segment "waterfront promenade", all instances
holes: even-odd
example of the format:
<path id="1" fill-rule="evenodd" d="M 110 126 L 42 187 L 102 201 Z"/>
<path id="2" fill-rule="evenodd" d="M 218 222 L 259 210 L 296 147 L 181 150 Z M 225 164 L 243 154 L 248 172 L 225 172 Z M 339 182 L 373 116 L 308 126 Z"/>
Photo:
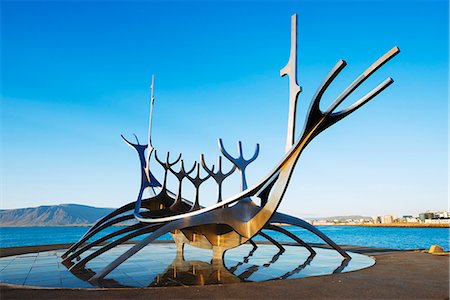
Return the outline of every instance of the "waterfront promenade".
<path id="1" fill-rule="evenodd" d="M 302 298 L 311 299 L 428 299 L 449 299 L 449 256 L 438 256 L 416 251 L 402 251 L 387 249 L 347 246 L 345 250 L 372 256 L 376 259 L 376 264 L 369 268 L 353 272 L 297 279 L 222 285 L 158 288 L 132 289 L 64 289 L 28 288 L 9 285 L 1 285 L 1 293 L 2 299 L 94 299 L 141 299 L 158 298 L 181 299 L 233 299 L 244 298 L 248 295 L 258 299 Z M 39 250 L 39 246 L 31 248 L 25 247 L 10 248 L 8 253 L 2 250 L 2 255 L 10 255 Z M 55 249 L 62 249 L 68 245 L 58 245 L 53 247 L 48 245 L 44 250 Z"/>

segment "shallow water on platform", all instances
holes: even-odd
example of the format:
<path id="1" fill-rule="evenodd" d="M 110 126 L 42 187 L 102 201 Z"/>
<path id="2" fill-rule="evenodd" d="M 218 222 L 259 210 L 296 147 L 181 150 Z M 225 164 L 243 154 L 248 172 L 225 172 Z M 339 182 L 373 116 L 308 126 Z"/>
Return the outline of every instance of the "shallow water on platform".
<path id="1" fill-rule="evenodd" d="M 186 246 L 184 257 L 176 254 L 175 244 L 167 244 L 163 243 L 149 245 L 121 265 L 102 280 L 96 284 L 89 283 L 88 279 L 132 246 L 130 245 L 121 245 L 88 262 L 84 269 L 70 270 L 60 262 L 64 250 L 50 251 L 0 258 L 0 282 L 28 286 L 76 288 L 103 287 L 134 287 L 169 286 L 221 284 L 240 282 L 263 281 L 306 277 L 353 271 L 371 266 L 375 263 L 373 259 L 365 255 L 349 253 L 353 259 L 345 260 L 334 250 L 315 248 L 317 253 L 314 257 L 306 248 L 294 246 L 285 246 L 286 250 L 282 253 L 275 247 L 271 245 L 260 245 L 255 249 L 250 245 L 243 245 L 225 252 L 225 259 L 223 263 L 211 262 L 211 251 Z M 87 255 L 97 249 L 93 248 Z"/>

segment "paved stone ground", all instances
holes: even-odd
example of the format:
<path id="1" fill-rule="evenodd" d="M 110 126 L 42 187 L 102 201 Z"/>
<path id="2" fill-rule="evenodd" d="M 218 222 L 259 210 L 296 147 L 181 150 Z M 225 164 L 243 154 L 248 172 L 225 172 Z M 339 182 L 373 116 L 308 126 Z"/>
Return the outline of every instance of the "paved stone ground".
<path id="1" fill-rule="evenodd" d="M 373 267 L 359 271 L 323 276 L 278 281 L 205 286 L 133 289 L 92 289 L 88 290 L 74 289 L 61 289 L 27 288 L 8 285 L 0 285 L 0 299 L 7 299 L 149 299 L 153 298 L 162 299 L 286 299 L 297 299 L 301 298 L 312 299 L 449 299 L 449 256 L 437 256 L 416 251 L 397 251 L 393 250 L 358 247 L 343 247 L 348 250 L 373 256 L 378 260 Z M 36 247 L 32 249 L 23 247 L 10 251 L 9 255 L 33 251 L 43 250 Z M 6 252 L 2 249 L 1 255 L 5 256 Z M 59 245 L 61 248 L 66 245 Z"/>

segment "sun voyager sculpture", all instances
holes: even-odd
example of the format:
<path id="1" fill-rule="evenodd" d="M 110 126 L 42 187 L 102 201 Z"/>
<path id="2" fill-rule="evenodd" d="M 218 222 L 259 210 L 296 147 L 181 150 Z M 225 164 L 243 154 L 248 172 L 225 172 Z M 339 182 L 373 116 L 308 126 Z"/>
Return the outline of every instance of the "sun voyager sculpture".
<path id="1" fill-rule="evenodd" d="M 231 155 L 226 149 L 221 139 L 217 140 L 219 148 L 224 157 L 232 163 L 233 167 L 225 172 L 222 168 L 222 157 L 219 156 L 217 165 L 209 167 L 202 153 L 200 162 L 195 162 L 191 168 L 186 169 L 181 155 L 175 159 L 171 159 L 168 152 L 164 160 L 153 147 L 151 137 L 152 117 L 154 101 L 154 77 L 152 78 L 148 140 L 148 145 L 140 144 L 137 136 L 135 144 L 122 136 L 125 142 L 138 152 L 141 168 L 141 184 L 136 201 L 129 203 L 100 219 L 74 244 L 62 255 L 63 261 L 72 270 L 84 267 L 88 262 L 107 251 L 136 237 L 144 236 L 99 272 L 91 274 L 89 281 L 94 282 L 101 280 L 121 264 L 157 238 L 170 232 L 176 244 L 177 253 L 183 253 L 185 244 L 200 248 L 213 250 L 213 260 L 223 260 L 224 252 L 247 242 L 256 247 L 253 238 L 258 234 L 281 249 L 282 245 L 261 230 L 273 230 L 290 238 L 306 249 L 314 256 L 316 251 L 300 238 L 279 225 L 286 224 L 303 228 L 316 235 L 345 258 L 350 259 L 350 255 L 319 230 L 304 220 L 276 211 L 285 193 L 295 166 L 302 152 L 312 140 L 324 130 L 351 114 L 376 96 L 394 82 L 390 76 L 364 96 L 345 109 L 337 110 L 338 106 L 367 79 L 384 64 L 401 51 L 395 46 L 382 56 L 353 81 L 332 103 L 325 111 L 321 110 L 319 104 L 326 90 L 347 64 L 344 60 L 338 61 L 320 85 L 312 99 L 306 118 L 303 130 L 297 139 L 295 129 L 297 100 L 302 88 L 297 84 L 297 15 L 293 15 L 291 21 L 291 49 L 288 63 L 280 72 L 281 77 L 287 75 L 289 79 L 289 101 L 288 126 L 285 153 L 283 157 L 273 170 L 253 186 L 248 187 L 245 172 L 247 166 L 257 158 L 259 151 L 259 144 L 251 158 L 244 158 L 241 142 L 238 143 L 238 156 Z M 217 203 L 208 207 L 203 207 L 200 202 L 199 191 L 202 184 L 210 178 L 217 183 Z M 222 199 L 222 182 L 237 170 L 241 177 L 241 191 L 228 199 Z M 99 238 L 95 235 L 112 226 L 129 220 L 136 220 L 136 223 L 116 230 Z M 182 197 L 182 186 L 183 182 L 192 184 L 195 189 L 195 199 L 189 200 Z M 164 168 L 164 176 L 161 181 L 155 178 L 151 170 L 152 162 L 157 162 Z M 172 192 L 167 187 L 167 177 L 170 171 L 179 181 L 177 192 Z M 144 199 L 144 190 L 149 190 L 153 196 Z M 201 176 L 201 167 L 207 175 Z M 91 254 L 82 257 L 89 249 Z M 99 248 L 92 252 L 93 247 Z"/>

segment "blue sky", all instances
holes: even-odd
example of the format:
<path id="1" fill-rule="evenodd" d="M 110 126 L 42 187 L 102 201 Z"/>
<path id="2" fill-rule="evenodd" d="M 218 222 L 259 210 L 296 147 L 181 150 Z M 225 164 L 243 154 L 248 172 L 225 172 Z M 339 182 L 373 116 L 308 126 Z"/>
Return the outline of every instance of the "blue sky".
<path id="1" fill-rule="evenodd" d="M 189 165 L 203 153 L 211 164 L 218 155 L 217 138 L 222 137 L 226 145 L 235 152 L 237 140 L 244 141 L 244 151 L 249 156 L 258 142 L 261 146 L 260 157 L 248 169 L 249 184 L 255 183 L 273 168 L 284 152 L 288 105 L 288 79 L 279 77 L 279 71 L 288 61 L 290 44 L 290 15 L 298 13 L 298 80 L 303 89 L 299 98 L 298 129 L 302 128 L 304 115 L 312 96 L 322 80 L 339 59 L 345 59 L 348 65 L 324 96 L 323 108 L 333 100 L 351 81 L 394 45 L 400 46 L 401 53 L 381 69 L 341 106 L 350 104 L 390 75 L 396 82 L 359 111 L 327 130 L 311 143 L 301 157 L 280 210 L 302 217 L 353 214 L 373 215 L 390 214 L 416 214 L 422 211 L 447 209 L 448 183 L 448 3 L 444 1 L 382 1 L 208 2 L 34 1 L 1 1 L 1 69 L 2 73 L 1 140 L 2 209 L 64 203 L 76 203 L 107 207 L 116 207 L 135 200 L 140 182 L 137 156 L 120 140 L 120 134 L 130 137 L 134 132 L 144 141 L 147 128 L 149 87 L 152 73 L 156 78 L 153 144 L 161 152 L 181 153 Z M 215 201 L 215 187 L 210 181 L 202 191 L 202 205 L 209 205 Z M 238 190 L 239 182 L 237 174 L 225 187 L 228 197 Z M 192 189 L 186 184 L 186 196 L 192 195 Z M 176 182 L 171 177 L 170 187 L 175 190 Z M 154 173 L 162 174 L 157 165 Z"/>

